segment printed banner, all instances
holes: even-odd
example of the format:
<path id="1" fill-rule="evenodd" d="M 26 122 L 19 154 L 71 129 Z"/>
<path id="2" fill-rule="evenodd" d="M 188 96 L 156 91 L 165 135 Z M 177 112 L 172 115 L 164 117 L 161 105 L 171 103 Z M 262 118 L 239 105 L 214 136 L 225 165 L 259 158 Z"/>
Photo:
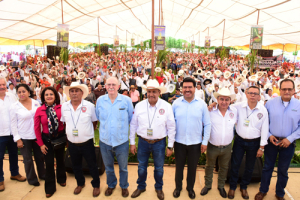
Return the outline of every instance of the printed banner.
<path id="1" fill-rule="evenodd" d="M 119 36 L 117 35 L 115 35 L 113 36 L 114 40 L 114 44 L 113 42 L 114 47 L 118 47 L 119 45 Z"/>
<path id="2" fill-rule="evenodd" d="M 251 26 L 250 43 L 250 49 L 262 49 L 263 30 L 263 26 L 261 25 L 255 25 Z"/>
<path id="3" fill-rule="evenodd" d="M 57 46 L 59 47 L 63 47 L 68 49 L 69 41 L 69 25 L 65 24 L 58 24 L 57 29 Z"/>
<path id="4" fill-rule="evenodd" d="M 131 40 L 131 46 L 134 46 L 135 44 L 135 39 L 133 37 Z"/>
<path id="5" fill-rule="evenodd" d="M 195 47 L 195 40 L 192 40 L 191 43 L 191 48 L 194 49 Z"/>
<path id="6" fill-rule="evenodd" d="M 165 26 L 162 26 L 157 25 L 153 26 L 155 27 L 154 31 L 155 37 L 154 49 L 157 50 L 164 50 L 165 48 Z"/>
<path id="7" fill-rule="evenodd" d="M 140 41 L 140 45 L 141 47 L 144 46 L 144 42 L 142 41 Z"/>
<path id="8" fill-rule="evenodd" d="M 209 36 L 205 36 L 205 46 L 204 44 L 205 48 L 210 48 L 211 42 L 211 37 Z"/>
<path id="9" fill-rule="evenodd" d="M 146 42 L 146 47 L 149 48 L 149 42 Z"/>

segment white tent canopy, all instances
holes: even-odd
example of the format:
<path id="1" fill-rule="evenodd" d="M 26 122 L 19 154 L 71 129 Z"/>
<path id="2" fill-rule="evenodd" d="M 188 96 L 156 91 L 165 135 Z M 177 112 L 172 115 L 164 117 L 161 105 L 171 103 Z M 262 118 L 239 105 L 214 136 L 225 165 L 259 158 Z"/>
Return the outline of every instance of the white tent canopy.
<path id="1" fill-rule="evenodd" d="M 300 0 L 181 0 L 162 0 L 162 11 L 163 23 L 166 27 L 166 36 L 190 40 L 194 39 L 197 45 L 203 46 L 204 42 L 204 38 L 208 33 L 208 29 L 212 40 L 211 46 L 222 46 L 223 24 L 225 18 L 225 25 L 224 46 L 240 46 L 249 44 L 250 36 L 250 29 L 251 25 L 256 25 L 259 11 L 259 25 L 264 25 L 264 31 L 263 46 L 279 43 L 284 44 L 289 43 L 296 44 L 300 44 Z M 119 35 L 121 44 L 126 44 L 126 30 L 128 30 L 127 35 L 127 42 L 128 46 L 132 37 L 136 39 L 136 44 L 141 40 L 151 39 L 152 7 L 152 0 L 63 0 L 63 13 L 64 23 L 70 25 L 70 42 L 93 43 L 98 43 L 98 36 L 97 17 L 99 17 L 100 37 L 100 43 L 113 43 L 113 35 Z M 57 24 L 62 24 L 62 19 L 61 0 L 2 0 L 0 4 L 0 38 L 6 38 L 20 41 L 25 40 L 56 40 L 57 34 Z M 155 0 L 155 24 L 158 24 L 158 0 Z M 200 44 L 199 41 L 199 31 L 200 33 Z"/>

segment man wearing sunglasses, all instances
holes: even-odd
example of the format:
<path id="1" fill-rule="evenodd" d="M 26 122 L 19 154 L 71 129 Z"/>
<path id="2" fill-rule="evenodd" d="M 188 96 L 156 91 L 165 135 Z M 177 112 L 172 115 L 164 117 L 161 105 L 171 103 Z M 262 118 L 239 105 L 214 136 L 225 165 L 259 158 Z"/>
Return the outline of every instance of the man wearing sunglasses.
<path id="1" fill-rule="evenodd" d="M 277 156 L 278 156 L 278 162 L 276 192 L 275 198 L 279 200 L 284 200 L 285 191 L 284 190 L 287 184 L 288 178 L 288 171 L 291 160 L 294 154 L 295 148 L 295 141 L 300 138 L 300 131 L 299 127 L 300 121 L 300 101 L 292 97 L 295 92 L 295 85 L 292 79 L 285 79 L 280 82 L 280 97 L 273 98 L 266 103 L 266 107 L 269 113 L 269 125 L 270 123 L 269 139 L 268 143 L 265 147 L 265 158 L 264 167 L 262 172 L 261 185 L 259 191 L 255 196 L 255 200 L 262 200 L 266 195 L 268 191 Z"/>

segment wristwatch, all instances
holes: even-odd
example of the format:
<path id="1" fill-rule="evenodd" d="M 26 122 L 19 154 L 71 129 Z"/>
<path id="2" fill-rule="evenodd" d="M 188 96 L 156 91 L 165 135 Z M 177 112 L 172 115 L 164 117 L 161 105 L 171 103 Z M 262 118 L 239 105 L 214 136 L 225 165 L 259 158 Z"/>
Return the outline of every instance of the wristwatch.
<path id="1" fill-rule="evenodd" d="M 173 151 L 174 148 L 168 147 L 167 148 L 172 151 Z"/>
<path id="2" fill-rule="evenodd" d="M 259 148 L 263 153 L 264 151 L 264 149 L 260 148 Z"/>

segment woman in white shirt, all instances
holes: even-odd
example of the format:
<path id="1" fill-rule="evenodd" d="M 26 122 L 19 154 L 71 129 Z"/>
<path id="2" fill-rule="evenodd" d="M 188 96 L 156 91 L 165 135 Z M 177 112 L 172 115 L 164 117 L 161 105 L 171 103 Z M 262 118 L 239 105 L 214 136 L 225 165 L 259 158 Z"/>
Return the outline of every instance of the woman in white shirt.
<path id="1" fill-rule="evenodd" d="M 42 99 L 40 97 L 41 89 L 40 82 L 36 82 L 36 88 L 35 86 L 34 91 L 36 95 L 38 100 Z"/>
<path id="2" fill-rule="evenodd" d="M 39 178 L 41 179 L 45 179 L 44 157 L 36 141 L 36 137 L 34 129 L 34 116 L 37 109 L 41 105 L 35 100 L 30 98 L 31 91 L 28 85 L 24 84 L 20 84 L 16 86 L 17 93 L 19 100 L 12 105 L 10 109 L 11 129 L 15 143 L 17 141 L 17 145 L 23 157 L 24 166 L 25 166 L 26 177 L 30 185 L 39 186 L 40 184 L 37 177 L 34 166 L 32 156 L 32 150 L 33 152 Z"/>

